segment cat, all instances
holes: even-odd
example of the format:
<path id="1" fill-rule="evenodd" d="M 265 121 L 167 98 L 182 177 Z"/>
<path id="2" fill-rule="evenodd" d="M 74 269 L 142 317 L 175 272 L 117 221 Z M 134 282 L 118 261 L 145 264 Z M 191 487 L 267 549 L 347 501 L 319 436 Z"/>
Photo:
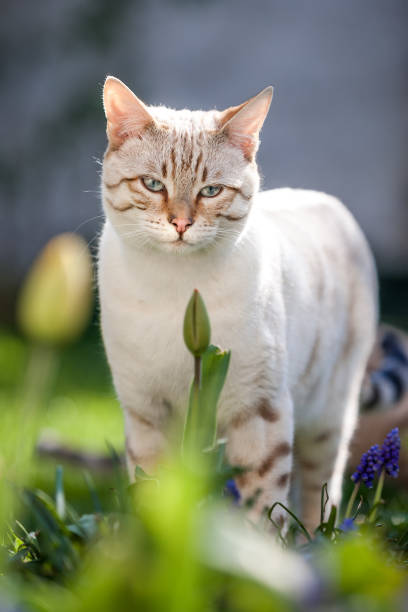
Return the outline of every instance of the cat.
<path id="1" fill-rule="evenodd" d="M 119 79 L 107 77 L 103 96 L 107 127 L 108 146 L 103 162 L 102 197 L 106 220 L 99 247 L 98 276 L 102 333 L 114 384 L 124 412 L 127 464 L 131 478 L 136 464 L 151 473 L 168 446 L 168 425 L 186 406 L 192 369 L 191 357 L 181 340 L 184 310 L 194 288 L 199 289 L 208 308 L 214 343 L 232 350 L 229 374 L 219 403 L 218 422 L 219 435 L 226 438 L 228 462 L 246 469 L 236 480 L 242 500 L 255 499 L 249 517 L 258 521 L 267 506 L 297 497 L 303 522 L 311 529 L 319 523 L 321 487 L 327 481 L 331 504 L 339 504 L 349 441 L 356 424 L 361 383 L 377 326 L 377 282 L 374 262 L 366 240 L 348 210 L 336 198 L 320 192 L 285 188 L 261 192 L 256 159 L 260 131 L 272 100 L 271 86 L 246 102 L 223 111 L 194 111 L 145 106 Z M 285 528 L 287 515 L 278 509 L 274 519 Z"/>

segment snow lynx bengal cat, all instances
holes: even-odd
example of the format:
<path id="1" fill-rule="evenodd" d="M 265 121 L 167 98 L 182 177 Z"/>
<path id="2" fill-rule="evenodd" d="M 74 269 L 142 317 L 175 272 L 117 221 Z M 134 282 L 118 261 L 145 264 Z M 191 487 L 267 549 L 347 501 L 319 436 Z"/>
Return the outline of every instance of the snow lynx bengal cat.
<path id="1" fill-rule="evenodd" d="M 166 431 L 173 412 L 186 406 L 192 363 L 182 340 L 182 321 L 186 304 L 195 287 L 203 294 L 210 316 L 214 342 L 232 351 L 230 369 L 219 407 L 219 433 L 227 438 L 227 455 L 231 463 L 248 469 L 236 480 L 243 500 L 261 491 L 251 512 L 255 520 L 275 500 L 287 504 L 290 489 L 297 487 L 303 521 L 312 529 L 319 521 L 321 483 L 328 482 L 331 502 L 338 504 L 349 441 L 356 423 L 360 385 L 376 331 L 377 291 L 375 267 L 368 245 L 352 216 L 338 200 L 324 193 L 288 188 L 259 192 L 260 179 L 255 159 L 261 129 L 273 95 L 270 86 L 243 104 L 223 111 L 194 111 L 145 106 L 119 79 L 108 77 L 103 91 L 109 144 L 103 163 L 102 192 L 106 220 L 99 250 L 99 286 L 103 337 L 115 385 L 125 416 L 127 462 L 131 476 L 136 464 L 151 472 L 166 446 Z"/>

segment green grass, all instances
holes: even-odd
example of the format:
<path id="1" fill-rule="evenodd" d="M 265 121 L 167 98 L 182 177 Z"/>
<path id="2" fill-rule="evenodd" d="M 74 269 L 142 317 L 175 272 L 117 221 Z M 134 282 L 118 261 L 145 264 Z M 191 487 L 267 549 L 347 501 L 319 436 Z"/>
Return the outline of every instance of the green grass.
<path id="1" fill-rule="evenodd" d="M 57 461 L 34 456 L 22 482 L 27 488 L 25 492 L 11 480 L 6 465 L 6 492 L 10 487 L 20 500 L 20 504 L 6 507 L 8 529 L 3 546 L 3 576 L 0 580 L 0 610 L 4 599 L 24 607 L 29 612 L 110 612 L 115 610 L 237 612 L 357 611 L 380 612 L 406 609 L 404 590 L 408 560 L 408 495 L 392 482 L 387 482 L 383 496 L 386 502 L 374 526 L 366 525 L 374 493 L 364 490 L 357 530 L 346 534 L 329 523 L 322 524 L 310 543 L 301 543 L 295 521 L 284 546 L 295 552 L 295 557 L 278 547 L 268 536 L 248 527 L 243 513 L 230 507 L 221 494 L 224 474 L 218 473 L 216 478 L 198 465 L 189 466 L 175 457 L 157 479 L 148 479 L 141 473 L 136 484 L 129 488 L 123 471 L 87 474 L 83 468 L 66 464 L 57 488 L 59 507 L 55 498 Z M 56 376 L 48 397 L 40 406 L 40 431 L 76 449 L 108 454 L 108 443 L 121 453 L 123 447 L 123 424 L 97 328 L 93 326 L 80 343 L 62 350 Z M 0 334 L 0 442 L 10 460 L 17 456 L 25 442 L 16 431 L 29 348 L 15 333 L 4 329 Z M 301 574 L 310 572 L 308 587 L 301 587 Z M 284 572 L 294 584 L 289 589 L 284 586 Z M 282 582 L 273 582 L 273 574 L 283 572 Z M 63 497 L 67 504 L 65 514 L 59 514 Z M 30 535 L 25 534 L 15 520 L 20 520 Z M 17 448 L 6 446 L 15 439 Z M 349 483 L 345 488 L 346 499 L 350 493 Z M 0 498 L 0 509 L 7 502 Z M 294 558 L 300 565 L 293 569 Z"/>
<path id="2" fill-rule="evenodd" d="M 62 349 L 56 374 L 47 402 L 41 408 L 41 434 L 71 448 L 105 454 L 109 453 L 109 445 L 113 446 L 119 454 L 123 451 L 123 422 L 121 410 L 113 390 L 110 374 L 97 328 L 92 327 L 81 342 L 76 345 Z M 18 410 L 28 356 L 29 346 L 24 340 L 10 330 L 0 330 L 0 411 L 3 423 L 10 423 L 10 427 L 17 423 L 15 416 Z M 65 486 L 67 494 L 80 513 L 89 509 L 90 496 L 84 475 L 84 469 L 66 464 L 65 469 Z M 33 456 L 30 486 L 39 488 L 49 492 L 53 490 L 57 462 L 53 458 Z M 93 476 L 98 493 L 108 510 L 112 505 L 113 472 L 101 473 L 95 472 Z M 3 428 L 1 435 L 7 435 Z"/>
<path id="3" fill-rule="evenodd" d="M 108 442 L 120 450 L 123 445 L 123 423 L 120 408 L 114 393 L 101 341 L 96 329 L 91 329 L 84 340 L 75 346 L 62 349 L 56 376 L 47 405 L 43 407 L 42 419 L 44 430 L 58 438 L 63 443 L 96 451 L 106 451 Z M 25 367 L 28 356 L 28 346 L 21 338 L 9 331 L 2 330 L 0 334 L 0 405 L 2 411 L 11 411 L 19 396 L 19 390 L 24 382 Z"/>

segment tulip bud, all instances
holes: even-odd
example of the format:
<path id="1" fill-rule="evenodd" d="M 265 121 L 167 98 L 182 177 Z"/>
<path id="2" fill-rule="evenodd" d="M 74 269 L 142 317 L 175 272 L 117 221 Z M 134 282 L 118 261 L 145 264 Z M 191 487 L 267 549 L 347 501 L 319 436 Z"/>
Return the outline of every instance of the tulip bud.
<path id="1" fill-rule="evenodd" d="M 206 308 L 203 300 L 199 292 L 195 289 L 187 307 L 184 319 L 184 340 L 187 347 L 192 354 L 197 357 L 203 354 L 209 346 L 211 333 L 209 320 Z"/>
<path id="2" fill-rule="evenodd" d="M 91 257 L 86 242 L 76 234 L 65 233 L 55 237 L 48 243 L 35 261 L 23 285 L 17 307 L 18 320 L 22 329 L 31 339 L 43 343 L 57 344 L 73 341 L 81 334 L 89 320 L 92 304 L 92 266 Z"/>

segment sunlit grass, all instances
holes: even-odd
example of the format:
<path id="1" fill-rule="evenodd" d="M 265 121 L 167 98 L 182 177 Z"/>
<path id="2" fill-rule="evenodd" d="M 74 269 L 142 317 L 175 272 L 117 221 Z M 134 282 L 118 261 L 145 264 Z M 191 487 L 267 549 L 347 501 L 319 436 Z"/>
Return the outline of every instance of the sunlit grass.
<path id="1" fill-rule="evenodd" d="M 88 334 L 87 339 L 78 345 L 64 349 L 61 354 L 55 380 L 47 404 L 42 407 L 42 429 L 45 434 L 53 437 L 63 444 L 67 444 L 92 451 L 107 452 L 107 442 L 120 450 L 123 445 L 123 423 L 121 411 L 113 390 L 101 343 L 95 328 Z M 20 395 L 19 391 L 24 379 L 24 371 L 28 355 L 28 344 L 13 332 L 2 330 L 0 334 L 0 404 L 2 416 L 10 414 L 10 419 L 16 412 Z"/>

